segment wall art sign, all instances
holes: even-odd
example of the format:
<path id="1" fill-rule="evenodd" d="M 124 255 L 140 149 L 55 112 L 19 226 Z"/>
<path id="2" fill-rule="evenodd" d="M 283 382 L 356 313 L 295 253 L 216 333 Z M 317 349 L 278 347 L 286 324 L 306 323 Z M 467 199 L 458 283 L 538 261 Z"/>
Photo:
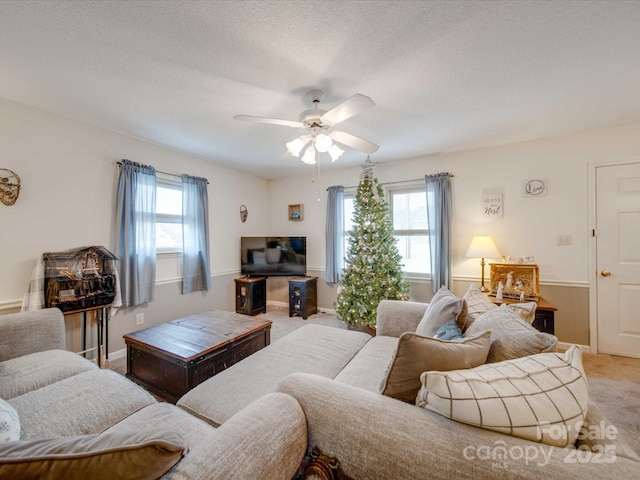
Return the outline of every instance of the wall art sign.
<path id="1" fill-rule="evenodd" d="M 547 195 L 548 184 L 547 179 L 535 178 L 533 179 L 529 179 L 523 180 L 522 185 L 522 195 L 528 197 L 539 197 Z"/>
<path id="2" fill-rule="evenodd" d="M 503 188 L 496 188 L 492 189 L 483 189 L 483 216 L 489 218 L 503 218 Z"/>

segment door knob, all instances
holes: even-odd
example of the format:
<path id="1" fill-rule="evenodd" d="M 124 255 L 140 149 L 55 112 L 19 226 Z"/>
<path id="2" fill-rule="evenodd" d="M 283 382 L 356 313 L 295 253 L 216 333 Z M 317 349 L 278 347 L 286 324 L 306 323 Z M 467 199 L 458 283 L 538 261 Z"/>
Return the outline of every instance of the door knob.
<path id="1" fill-rule="evenodd" d="M 607 270 L 603 270 L 601 273 L 601 276 L 606 277 L 607 277 L 611 276 L 611 272 Z"/>

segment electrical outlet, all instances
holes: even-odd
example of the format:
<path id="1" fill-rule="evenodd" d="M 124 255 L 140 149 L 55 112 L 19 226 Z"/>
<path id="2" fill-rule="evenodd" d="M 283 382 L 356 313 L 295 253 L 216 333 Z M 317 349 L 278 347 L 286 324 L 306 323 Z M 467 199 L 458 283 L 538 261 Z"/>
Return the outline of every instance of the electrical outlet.
<path id="1" fill-rule="evenodd" d="M 136 325 L 140 325 L 144 324 L 144 313 L 139 313 L 135 315 L 135 323 Z"/>
<path id="2" fill-rule="evenodd" d="M 571 245 L 572 241 L 571 235 L 558 235 L 557 238 L 557 245 L 560 246 L 567 246 Z"/>

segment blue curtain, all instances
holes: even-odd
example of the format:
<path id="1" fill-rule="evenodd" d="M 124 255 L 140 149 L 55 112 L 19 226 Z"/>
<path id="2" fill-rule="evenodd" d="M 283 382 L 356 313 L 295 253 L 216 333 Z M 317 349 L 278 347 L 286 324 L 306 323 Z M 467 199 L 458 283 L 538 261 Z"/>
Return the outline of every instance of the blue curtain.
<path id="1" fill-rule="evenodd" d="M 426 184 L 426 197 L 430 255 L 431 269 L 431 286 L 434 293 L 442 286 L 446 286 L 451 291 L 453 284 L 451 264 L 451 251 L 452 247 L 451 230 L 452 200 L 450 173 L 440 173 L 425 176 Z"/>
<path id="2" fill-rule="evenodd" d="M 328 188 L 328 194 L 326 224 L 326 255 L 325 278 L 328 283 L 338 283 L 343 266 L 344 254 L 344 234 L 343 230 L 344 226 L 344 186 L 333 186 Z"/>
<path id="3" fill-rule="evenodd" d="M 122 301 L 122 306 L 132 306 L 151 302 L 154 297 L 156 266 L 156 245 L 155 236 L 156 204 L 156 172 L 153 167 L 139 164 L 128 160 L 121 160 L 116 199 L 115 253 L 119 259 L 119 276 Z"/>
<path id="4" fill-rule="evenodd" d="M 210 254 L 208 216 L 208 206 L 207 179 L 186 175 L 182 175 L 183 203 L 183 294 L 198 291 L 208 291 L 210 287 Z"/>

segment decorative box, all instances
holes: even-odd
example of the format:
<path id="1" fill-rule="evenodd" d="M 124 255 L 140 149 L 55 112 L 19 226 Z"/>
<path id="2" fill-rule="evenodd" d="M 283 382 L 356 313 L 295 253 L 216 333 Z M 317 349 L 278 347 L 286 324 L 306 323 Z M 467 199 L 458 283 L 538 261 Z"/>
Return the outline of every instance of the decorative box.
<path id="1" fill-rule="evenodd" d="M 502 294 L 503 298 L 534 300 L 539 299 L 539 270 L 538 265 L 530 264 L 490 264 L 490 283 L 491 281 L 490 295 L 495 296 L 497 295 L 500 284 L 502 284 Z"/>

